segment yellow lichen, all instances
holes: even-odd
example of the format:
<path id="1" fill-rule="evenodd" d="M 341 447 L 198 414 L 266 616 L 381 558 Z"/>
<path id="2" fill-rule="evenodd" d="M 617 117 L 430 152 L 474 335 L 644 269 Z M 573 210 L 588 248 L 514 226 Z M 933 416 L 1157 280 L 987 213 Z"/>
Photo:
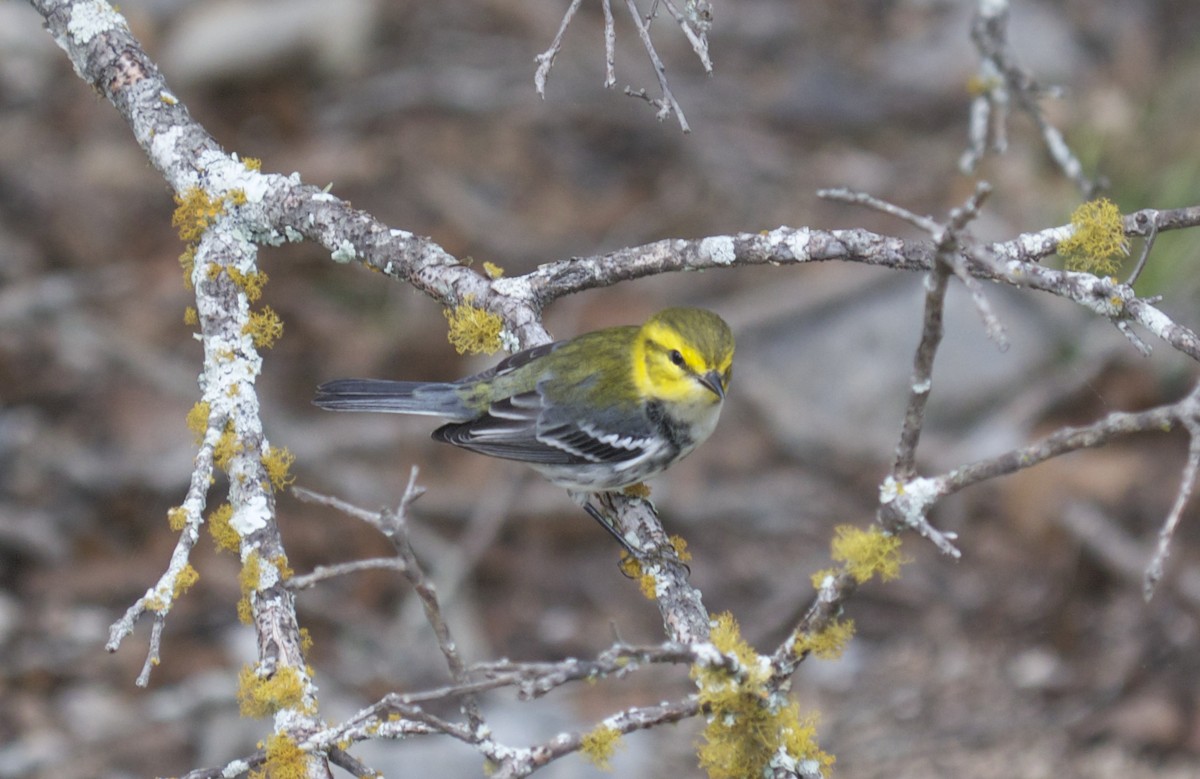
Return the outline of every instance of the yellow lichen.
<path id="1" fill-rule="evenodd" d="M 485 261 L 482 265 L 482 267 L 487 276 L 492 279 L 502 278 L 505 272 L 503 268 L 489 261 Z"/>
<path id="2" fill-rule="evenodd" d="M 189 244 L 181 254 L 178 261 L 183 272 L 185 287 L 189 289 L 193 288 L 193 277 L 195 262 L 196 244 Z"/>
<path id="3" fill-rule="evenodd" d="M 829 569 L 822 569 L 812 574 L 811 579 L 812 584 L 815 589 L 820 589 L 823 585 L 826 579 L 837 575 L 837 571 L 831 568 Z"/>
<path id="4" fill-rule="evenodd" d="M 204 401 L 200 401 L 193 405 L 186 418 L 186 422 L 188 429 L 194 433 L 195 438 L 195 442 L 198 446 L 202 442 L 206 432 L 211 410 L 210 404 Z"/>
<path id="5" fill-rule="evenodd" d="M 637 580 L 641 592 L 646 599 L 653 600 L 657 598 L 657 580 L 652 574 L 645 571 L 638 560 L 626 551 L 622 549 L 619 564 L 619 570 L 628 578 Z"/>
<path id="6" fill-rule="evenodd" d="M 748 674 L 758 673 L 758 653 L 741 637 L 740 628 L 736 620 L 730 612 L 724 612 L 715 617 L 711 622 L 710 641 L 721 653 L 734 656 L 745 669 Z"/>
<path id="7" fill-rule="evenodd" d="M 181 532 L 186 525 L 188 517 L 188 513 L 182 506 L 174 507 L 168 511 L 168 522 L 169 526 L 174 532 Z"/>
<path id="8" fill-rule="evenodd" d="M 583 736 L 581 740 L 580 751 L 591 763 L 601 770 L 607 771 L 611 770 L 611 759 L 620 743 L 621 733 L 613 728 L 606 725 L 601 725 Z"/>
<path id="9" fill-rule="evenodd" d="M 283 553 L 271 558 L 271 562 L 277 570 L 281 581 L 286 581 L 294 575 L 294 570 L 289 566 L 287 557 Z"/>
<path id="10" fill-rule="evenodd" d="M 172 217 L 172 226 L 178 229 L 179 237 L 186 243 L 195 243 L 201 238 L 204 232 L 224 211 L 224 200 L 211 198 L 204 190 L 198 187 L 194 187 L 174 197 L 177 208 Z"/>
<path id="11" fill-rule="evenodd" d="M 244 205 L 247 201 L 247 197 L 244 189 L 238 188 L 234 188 L 229 191 L 226 197 L 227 201 L 235 206 Z"/>
<path id="12" fill-rule="evenodd" d="M 820 659 L 828 660 L 840 657 L 848 643 L 854 635 L 855 627 L 853 620 L 833 620 L 820 631 L 812 634 L 801 634 L 797 636 L 793 644 L 793 651 L 799 656 L 809 653 Z"/>
<path id="13" fill-rule="evenodd" d="M 707 771 L 710 779 L 738 779 L 763 776 L 771 760 L 782 749 L 794 760 L 816 760 L 823 768 L 833 763 L 833 758 L 819 749 L 815 741 L 815 718 L 801 718 L 796 703 L 768 689 L 769 667 L 741 636 L 736 621 L 726 612 L 718 616 L 712 624 L 711 641 L 722 653 L 735 657 L 740 667 L 737 673 L 718 667 L 695 665 L 690 673 L 698 687 L 698 698 L 707 716 L 702 743 L 698 744 L 697 751 L 700 766 Z"/>
<path id="14" fill-rule="evenodd" d="M 241 595 L 237 604 L 237 613 L 240 621 L 245 624 L 249 624 L 253 621 L 252 598 L 253 594 L 260 587 L 262 558 L 257 552 L 252 552 L 246 557 L 239 575 L 239 583 Z"/>
<path id="15" fill-rule="evenodd" d="M 620 571 L 628 578 L 633 579 L 642 576 L 642 569 L 639 561 L 625 550 L 621 550 L 619 563 L 618 566 Z"/>
<path id="16" fill-rule="evenodd" d="M 969 77 L 966 85 L 968 94 L 973 97 L 976 97 L 987 94 L 996 88 L 1001 83 L 995 78 L 984 77 L 976 74 Z"/>
<path id="17" fill-rule="evenodd" d="M 259 158 L 246 157 L 241 159 L 243 165 L 247 170 L 254 171 L 260 171 L 262 163 Z"/>
<path id="18" fill-rule="evenodd" d="M 309 755 L 292 739 L 285 734 L 275 733 L 267 738 L 264 750 L 265 754 L 262 769 L 249 772 L 250 779 L 306 779 L 310 776 L 309 769 Z"/>
<path id="19" fill-rule="evenodd" d="M 301 651 L 303 655 L 307 656 L 308 651 L 310 650 L 314 642 L 311 633 L 307 627 L 301 627 L 299 630 Z"/>
<path id="20" fill-rule="evenodd" d="M 621 490 L 622 494 L 634 498 L 648 499 L 651 494 L 651 488 L 644 482 L 639 482 L 626 487 Z"/>
<path id="21" fill-rule="evenodd" d="M 243 446 L 238 440 L 231 422 L 227 422 L 225 429 L 215 445 L 213 453 L 214 464 L 222 470 L 228 471 L 233 457 L 243 451 Z"/>
<path id="22" fill-rule="evenodd" d="M 261 297 L 263 289 L 269 278 L 265 272 L 257 270 L 253 270 L 249 272 L 244 272 L 233 266 L 224 269 L 232 282 L 246 293 L 249 302 L 255 302 Z"/>
<path id="23" fill-rule="evenodd" d="M 210 513 L 207 519 L 208 530 L 218 551 L 238 551 L 240 544 L 240 536 L 231 524 L 233 509 L 229 503 L 223 503 Z"/>
<path id="24" fill-rule="evenodd" d="M 901 538 L 888 534 L 876 525 L 866 531 L 852 526 L 844 525 L 835 528 L 835 536 L 831 544 L 833 560 L 843 563 L 844 568 L 860 583 L 865 583 L 877 575 L 885 582 L 899 577 L 901 566 L 909 560 L 900 553 Z"/>
<path id="25" fill-rule="evenodd" d="M 1122 215 L 1116 205 L 1105 197 L 1081 204 L 1072 214 L 1071 221 L 1074 231 L 1072 235 L 1058 244 L 1058 254 L 1064 258 L 1067 269 L 1090 272 L 1099 275 L 1112 275 L 1118 270 L 1121 260 L 1129 254 L 1129 245 L 1124 234 Z"/>
<path id="26" fill-rule="evenodd" d="M 670 536 L 669 540 L 673 547 L 680 562 L 686 563 L 691 561 L 693 557 L 691 553 L 688 549 L 688 542 L 681 536 L 676 534 Z"/>
<path id="27" fill-rule="evenodd" d="M 239 675 L 237 698 L 241 715 L 250 718 L 260 718 L 273 715 L 278 711 L 289 708 L 300 708 L 304 700 L 305 688 L 305 681 L 297 668 L 290 666 L 279 666 L 269 678 L 261 678 L 252 666 L 244 666 Z"/>
<path id="28" fill-rule="evenodd" d="M 778 721 L 782 736 L 781 745 L 789 755 L 802 760 L 813 760 L 817 762 L 823 775 L 828 776 L 829 770 L 836 761 L 836 757 L 822 750 L 816 740 L 816 727 L 819 719 L 816 713 L 801 717 L 798 704 L 792 702 L 781 711 Z"/>
<path id="29" fill-rule="evenodd" d="M 199 324 L 199 319 L 197 309 L 192 306 L 186 306 L 183 318 L 184 325 L 194 326 Z"/>
<path id="30" fill-rule="evenodd" d="M 264 306 L 261 310 L 253 312 L 249 315 L 249 320 L 242 328 L 243 333 L 250 335 L 256 347 L 266 349 L 271 348 L 278 339 L 282 336 L 284 327 L 283 322 L 276 312 L 268 306 Z"/>
<path id="31" fill-rule="evenodd" d="M 467 295 L 457 307 L 443 310 L 449 325 L 448 339 L 459 354 L 494 353 L 501 348 L 500 334 L 503 328 L 503 321 L 500 316 L 472 305 L 473 296 Z"/>
<path id="32" fill-rule="evenodd" d="M 188 562 L 180 571 L 174 579 L 172 598 L 177 599 L 191 588 L 199 580 L 199 575 L 195 568 Z"/>
<path id="33" fill-rule="evenodd" d="M 276 491 L 281 490 L 295 481 L 295 477 L 290 473 L 290 469 L 296 457 L 286 448 L 270 446 L 266 455 L 261 458 L 262 465 L 266 471 L 270 483 Z"/>

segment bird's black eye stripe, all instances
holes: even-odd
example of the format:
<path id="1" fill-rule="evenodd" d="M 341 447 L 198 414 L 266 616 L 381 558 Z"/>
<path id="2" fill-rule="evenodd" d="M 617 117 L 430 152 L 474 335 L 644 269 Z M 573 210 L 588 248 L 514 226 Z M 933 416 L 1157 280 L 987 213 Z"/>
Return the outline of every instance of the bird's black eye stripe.
<path id="1" fill-rule="evenodd" d="M 679 350 L 671 350 L 669 354 L 669 358 L 673 364 L 679 367 L 685 367 L 685 361 L 683 355 Z"/>

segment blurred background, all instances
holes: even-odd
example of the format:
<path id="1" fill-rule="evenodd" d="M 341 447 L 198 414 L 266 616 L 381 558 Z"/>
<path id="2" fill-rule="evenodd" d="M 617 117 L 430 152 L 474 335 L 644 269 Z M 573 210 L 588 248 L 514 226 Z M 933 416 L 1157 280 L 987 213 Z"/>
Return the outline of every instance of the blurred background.
<path id="1" fill-rule="evenodd" d="M 850 186 L 940 218 L 975 186 L 955 168 L 967 140 L 968 82 L 978 65 L 967 36 L 972 3 L 929 0 L 717 3 L 709 78 L 671 23 L 655 21 L 655 40 L 693 131 L 688 137 L 621 88 L 658 89 L 631 25 L 618 7 L 617 90 L 604 90 L 600 5 L 587 1 L 571 26 L 542 101 L 533 90 L 534 56 L 550 45 L 567 2 L 339 0 L 127 0 L 120 8 L 180 99 L 228 150 L 332 191 L 392 226 L 431 237 L 453 254 L 520 273 L 546 262 L 674 237 L 697 237 L 788 226 L 861 227 L 917 239 L 905 224 L 814 196 L 819 187 Z M 182 314 L 192 300 L 181 280 L 170 193 L 115 112 L 76 77 L 28 4 L 0 1 L 0 762 L 0 777 L 125 777 L 178 774 L 246 754 L 270 727 L 239 720 L 234 694 L 237 669 L 255 658 L 254 637 L 235 617 L 238 561 L 203 539 L 192 558 L 202 578 L 171 614 L 149 690 L 132 685 L 146 653 L 147 622 L 112 656 L 103 651 L 109 625 L 161 574 L 175 540 L 165 513 L 184 496 L 195 446 L 183 420 L 196 399 L 201 350 Z M 1200 517 L 1186 513 L 1167 581 L 1149 606 L 1140 599 L 1140 571 L 1173 498 L 1188 445 L 1183 435 L 1151 435 L 1070 457 L 967 491 L 940 506 L 933 521 L 960 534 L 962 561 L 949 561 L 913 537 L 901 580 L 860 590 L 847 609 L 860 634 L 838 662 L 806 662 L 794 685 L 802 709 L 821 711 L 820 739 L 845 777 L 1196 777 L 1200 750 Z M 721 312 L 738 334 L 737 374 L 723 422 L 709 443 L 653 486 L 666 525 L 691 543 L 693 576 L 712 612 L 731 610 L 759 650 L 770 650 L 804 609 L 836 524 L 868 524 L 897 435 L 920 321 L 920 277 L 835 264 L 663 276 L 576 295 L 545 312 L 556 337 L 640 319 L 664 305 L 695 303 Z M 592 656 L 614 639 L 653 644 L 663 637 L 657 611 L 617 569 L 618 548 L 562 494 L 520 468 L 432 444 L 430 419 L 326 414 L 308 404 L 315 384 L 338 376 L 449 379 L 493 362 L 454 354 L 439 307 L 416 293 L 303 244 L 262 251 L 267 302 L 287 324 L 258 381 L 270 441 L 295 453 L 297 484 L 373 508 L 397 503 L 413 465 L 428 493 L 416 504 L 414 533 L 468 661 Z M 1017 2 L 1009 35 L 1023 64 L 1065 93 L 1045 106 L 1089 171 L 1106 176 L 1122 211 L 1200 203 L 1199 5 L 1184 0 Z M 954 289 L 921 454 L 927 474 L 1000 452 L 1061 426 L 1177 400 L 1195 380 L 1195 365 L 1161 345 L 1142 359 L 1112 326 L 1045 294 L 987 289 L 1013 344 L 1001 354 Z M 447 676 L 416 603 L 398 575 L 372 571 L 324 583 L 299 597 L 324 714 L 331 722 L 390 692 L 440 685 Z M 1009 152 L 981 166 L 996 190 L 973 234 L 990 241 L 1065 223 L 1081 197 L 1053 165 L 1027 117 L 1012 116 Z M 501 692 L 484 700 L 498 737 L 523 746 L 593 724 L 618 708 L 687 695 L 685 669 L 563 690 L 532 705 Z M 278 508 L 291 565 L 298 570 L 388 553 L 388 544 L 355 521 L 282 495 Z M 1162 235 L 1139 287 L 1184 326 L 1197 326 L 1196 232 Z M 481 759 L 444 738 L 357 746 L 353 753 L 388 775 L 480 776 Z M 614 776 L 694 777 L 697 721 L 626 737 Z M 601 775 L 580 757 L 566 757 L 542 773 L 559 778 Z"/>

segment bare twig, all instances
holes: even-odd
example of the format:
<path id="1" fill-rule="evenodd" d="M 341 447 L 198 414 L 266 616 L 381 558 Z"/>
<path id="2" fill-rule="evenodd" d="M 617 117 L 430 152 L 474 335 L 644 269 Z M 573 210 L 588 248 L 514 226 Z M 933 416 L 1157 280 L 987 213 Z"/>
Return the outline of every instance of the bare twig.
<path id="1" fill-rule="evenodd" d="M 610 0 L 602 0 L 602 7 L 604 22 L 605 59 L 605 72 L 604 87 L 611 90 L 616 85 L 615 66 L 615 30 L 614 19 Z"/>
<path id="2" fill-rule="evenodd" d="M 663 0 L 663 3 L 680 27 L 699 59 L 706 72 L 711 75 L 713 68 L 708 49 L 707 32 L 712 28 L 713 20 L 711 4 L 706 0 L 686 0 L 684 12 L 679 11 L 672 0 Z"/>
<path id="3" fill-rule="evenodd" d="M 443 610 L 453 605 L 460 590 L 484 555 L 492 546 L 521 490 L 528 482 L 527 475 L 516 478 L 494 478 L 480 490 L 481 497 L 468 519 L 464 533 L 436 559 L 431 567 L 437 572 L 440 597 Z M 424 606 L 409 600 L 404 606 L 397 620 L 401 629 L 407 631 L 424 620 Z"/>
<path id="4" fill-rule="evenodd" d="M 342 513 L 353 517 L 370 525 L 381 532 L 385 532 L 380 524 L 379 512 L 368 511 L 336 497 L 325 495 L 300 487 L 292 487 L 290 491 L 292 495 L 301 501 L 318 505 L 325 505 Z"/>
<path id="5" fill-rule="evenodd" d="M 1165 432 L 1176 428 L 1185 409 L 1177 403 L 1133 413 L 1127 412 L 1114 412 L 1089 425 L 1076 427 L 1064 427 L 1028 445 L 991 457 L 961 466 L 931 479 L 936 497 L 940 498 L 984 481 L 1015 472 L 1070 452 L 1101 446 L 1120 436 L 1146 432 Z"/>
<path id="6" fill-rule="evenodd" d="M 937 234 L 943 228 L 931 217 L 918 215 L 898 205 L 883 200 L 867 193 L 843 188 L 830 188 L 817 190 L 817 196 L 827 200 L 865 207 L 896 218 L 909 223 L 922 230 L 931 234 Z"/>
<path id="7" fill-rule="evenodd" d="M 1091 180 L 1084 176 L 1082 164 L 1071 150 L 1061 132 L 1049 120 L 1038 103 L 1045 94 L 1054 92 L 1039 85 L 1033 75 L 1019 65 L 1008 41 L 1009 0 L 979 0 L 971 29 L 971 37 L 982 59 L 980 73 L 977 79 L 979 94 L 974 100 L 971 113 L 969 150 L 960 159 L 960 168 L 967 173 L 973 172 L 987 149 L 990 136 L 992 149 L 1002 152 L 1006 145 L 1004 133 L 1009 103 L 1014 97 L 1019 107 L 1037 124 L 1048 151 L 1063 172 L 1088 199 L 1106 186 L 1105 182 Z"/>
<path id="8" fill-rule="evenodd" d="M 681 107 L 674 97 L 666 77 L 665 68 L 656 50 L 650 35 L 649 28 L 639 11 L 634 0 L 625 0 L 630 16 L 638 30 L 639 36 L 654 68 L 660 87 L 662 95 L 661 99 L 650 99 L 644 89 L 635 92 L 628 86 L 625 91 L 627 95 L 640 97 L 659 109 L 657 115 L 658 121 L 664 121 L 672 112 L 676 115 L 682 132 L 689 133 L 690 129 Z"/>
<path id="9" fill-rule="evenodd" d="M 933 365 L 943 336 L 943 314 L 949 277 L 953 274 L 976 288 L 973 297 L 990 333 L 994 332 L 1003 346 L 1003 332 L 964 263 L 964 247 L 960 235 L 970 221 L 977 217 L 983 202 L 992 189 L 982 181 L 963 207 L 952 210 L 948 224 L 943 225 L 928 217 L 921 217 L 903 208 L 866 194 L 840 190 L 825 190 L 819 193 L 822 197 L 865 206 L 902 219 L 930 233 L 934 241 L 935 255 L 925 285 L 926 292 L 921 336 L 915 352 L 908 404 L 904 415 L 892 470 L 881 490 L 880 521 L 889 524 L 899 521 L 930 539 L 945 553 L 958 556 L 959 552 L 951 542 L 950 536 L 931 527 L 926 515 L 933 501 L 911 486 L 916 483 L 916 451 L 925 420 L 925 411 L 932 388 Z"/>
<path id="10" fill-rule="evenodd" d="M 413 587 L 424 608 L 427 620 L 433 630 L 439 647 L 445 659 L 453 681 L 462 684 L 468 681 L 467 669 L 442 613 L 435 586 L 419 561 L 412 547 L 407 530 L 407 518 L 409 506 L 425 491 L 416 484 L 418 470 L 415 466 L 411 469 L 409 481 L 397 509 L 383 512 L 381 519 L 387 528 L 386 533 L 404 564 L 403 573 Z M 483 726 L 483 720 L 475 695 L 466 695 L 463 699 L 463 709 L 474 731 L 479 731 Z"/>
<path id="11" fill-rule="evenodd" d="M 398 561 L 397 569 L 411 584 L 423 607 L 426 620 L 433 630 L 439 647 L 446 661 L 452 679 L 459 687 L 469 683 L 467 670 L 441 610 L 436 588 L 421 564 L 412 547 L 407 526 L 408 510 L 425 490 L 417 484 L 418 469 L 414 466 L 411 470 L 409 481 L 396 509 L 388 509 L 373 513 L 354 506 L 344 501 L 305 490 L 294 490 L 295 494 L 307 501 L 331 506 L 371 525 L 384 534 L 396 549 Z M 475 731 L 484 725 L 474 693 L 463 693 L 463 710 Z"/>
<path id="12" fill-rule="evenodd" d="M 626 0 L 626 5 L 655 71 L 662 93 L 662 98 L 650 98 L 645 89 L 626 87 L 625 94 L 643 99 L 658 109 L 657 119 L 664 121 L 671 113 L 675 113 L 684 134 L 691 131 L 679 104 L 672 94 L 665 73 L 665 68 L 650 37 L 648 18 L 644 19 L 633 0 Z M 712 65 L 708 49 L 707 32 L 712 23 L 711 4 L 706 0 L 688 0 L 684 11 L 680 11 L 670 0 L 666 0 L 666 6 L 695 52 L 706 72 L 712 74 Z M 564 35 L 583 0 L 572 0 L 565 12 L 556 34 L 549 47 L 535 58 L 537 65 L 534 76 L 535 91 L 544 99 L 546 82 L 555 60 L 562 49 Z M 604 88 L 612 88 L 616 85 L 615 64 L 615 25 L 610 0 L 601 0 L 604 24 L 605 75 Z"/>
<path id="13" fill-rule="evenodd" d="M 362 763 L 343 749 L 335 747 L 328 752 L 330 762 L 342 768 L 359 779 L 370 779 L 381 776 L 380 772 Z"/>
<path id="14" fill-rule="evenodd" d="M 1143 594 L 1147 601 L 1152 597 L 1164 574 L 1165 565 L 1170 553 L 1170 547 L 1183 512 L 1193 493 L 1197 472 L 1200 467 L 1200 386 L 1183 402 L 1188 407 L 1180 414 L 1180 421 L 1190 435 L 1188 455 L 1174 503 L 1160 531 L 1158 541 L 1154 555 L 1146 569 L 1143 582 Z"/>
<path id="15" fill-rule="evenodd" d="M 563 37 L 571 21 L 581 4 L 583 0 L 572 0 L 565 13 L 559 28 L 549 48 L 534 58 L 538 65 L 535 74 L 535 89 L 540 97 L 545 98 L 545 84 L 555 59 L 561 50 Z"/>
<path id="16" fill-rule="evenodd" d="M 1142 250 L 1136 263 L 1126 282 L 1126 286 L 1133 287 L 1144 269 L 1158 234 L 1158 230 L 1152 215 L 1152 210 L 1145 210 L 1135 215 L 1135 220 L 1140 224 L 1145 224 L 1145 229 Z"/>
<path id="17" fill-rule="evenodd" d="M 404 565 L 402 561 L 396 558 L 372 558 L 325 566 L 317 566 L 310 574 L 294 576 L 286 582 L 288 588 L 297 591 L 310 588 L 315 585 L 326 580 L 367 570 L 389 569 L 402 572 Z"/>

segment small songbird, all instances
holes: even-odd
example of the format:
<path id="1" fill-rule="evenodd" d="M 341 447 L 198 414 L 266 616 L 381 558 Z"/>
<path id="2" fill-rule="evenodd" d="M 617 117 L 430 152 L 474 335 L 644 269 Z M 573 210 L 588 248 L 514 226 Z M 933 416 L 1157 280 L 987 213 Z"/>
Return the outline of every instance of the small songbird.
<path id="1" fill-rule="evenodd" d="M 490 456 L 525 462 L 555 484 L 567 488 L 581 505 L 621 542 L 626 543 L 587 500 L 594 493 L 623 489 L 658 473 L 689 454 L 714 431 L 731 378 L 734 340 L 728 325 L 715 313 L 695 308 L 668 308 L 653 315 L 642 325 L 612 327 L 518 352 L 487 371 L 451 382 L 418 382 L 344 378 L 319 385 L 313 403 L 322 408 L 341 411 L 371 411 L 437 416 L 450 421 L 433 431 L 432 438 Z"/>

